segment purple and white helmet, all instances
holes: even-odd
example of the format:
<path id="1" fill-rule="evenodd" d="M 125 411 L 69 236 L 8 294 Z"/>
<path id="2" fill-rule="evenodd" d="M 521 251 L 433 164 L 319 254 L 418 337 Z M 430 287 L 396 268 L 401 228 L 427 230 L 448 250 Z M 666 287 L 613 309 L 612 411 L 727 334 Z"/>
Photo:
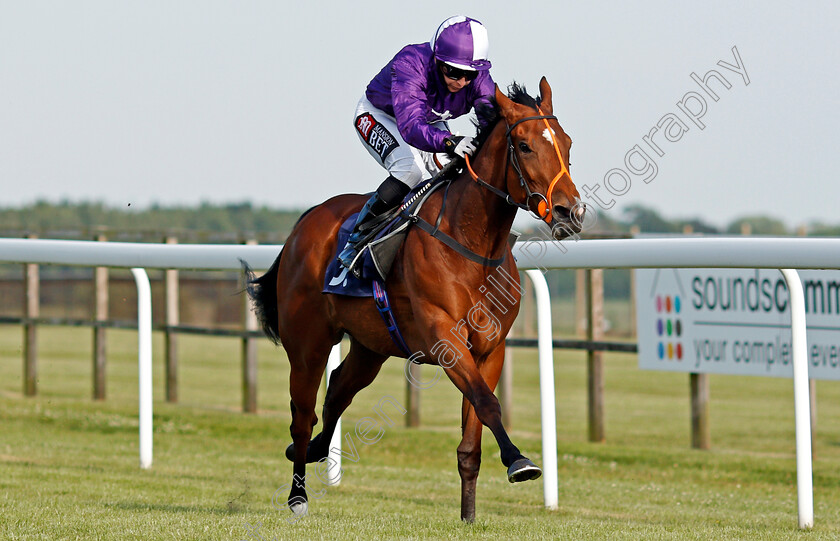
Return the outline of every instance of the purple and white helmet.
<path id="1" fill-rule="evenodd" d="M 491 62 L 487 59 L 489 46 L 487 30 L 479 21 L 463 16 L 453 16 L 444 21 L 438 28 L 430 44 L 436 59 L 458 68 L 466 70 L 490 70 Z"/>

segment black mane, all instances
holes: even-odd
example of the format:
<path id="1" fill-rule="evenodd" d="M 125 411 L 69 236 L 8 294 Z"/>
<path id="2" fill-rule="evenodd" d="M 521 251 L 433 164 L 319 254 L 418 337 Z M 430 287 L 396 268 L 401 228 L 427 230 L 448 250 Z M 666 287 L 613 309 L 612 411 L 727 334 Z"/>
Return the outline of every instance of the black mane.
<path id="1" fill-rule="evenodd" d="M 472 121 L 476 127 L 476 135 L 475 139 L 476 143 L 479 147 L 484 143 L 495 126 L 501 119 L 495 98 L 490 98 L 490 104 L 481 103 L 476 105 L 476 114 L 479 120 Z M 508 88 L 507 96 L 515 103 L 527 106 L 536 110 L 540 103 L 540 99 L 532 97 L 528 94 L 524 85 L 513 82 Z"/>

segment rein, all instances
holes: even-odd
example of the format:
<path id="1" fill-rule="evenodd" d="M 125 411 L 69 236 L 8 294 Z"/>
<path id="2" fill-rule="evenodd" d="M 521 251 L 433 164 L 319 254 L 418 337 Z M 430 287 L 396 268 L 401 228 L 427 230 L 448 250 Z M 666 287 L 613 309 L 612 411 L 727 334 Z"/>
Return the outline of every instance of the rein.
<path id="1" fill-rule="evenodd" d="M 472 168 L 469 159 L 469 155 L 465 156 L 466 164 L 469 174 L 476 183 L 502 198 L 509 204 L 516 207 L 533 213 L 537 218 L 550 224 L 551 220 L 552 196 L 553 189 L 559 180 L 565 174 L 570 174 L 564 162 L 553 130 L 547 121 L 551 119 L 557 120 L 556 116 L 543 114 L 539 106 L 537 110 L 541 115 L 525 117 L 508 126 L 505 134 L 507 139 L 508 151 L 506 162 L 512 164 L 520 180 L 520 184 L 526 192 L 526 203 L 534 197 L 539 198 L 537 212 L 533 212 L 528 204 L 515 202 L 511 195 L 491 185 L 479 177 Z M 519 124 L 530 120 L 542 120 L 552 139 L 552 143 L 560 163 L 560 169 L 551 182 L 547 191 L 548 197 L 532 191 L 524 177 L 517 157 L 511 136 L 512 130 Z M 504 172 L 507 179 L 507 164 Z"/>

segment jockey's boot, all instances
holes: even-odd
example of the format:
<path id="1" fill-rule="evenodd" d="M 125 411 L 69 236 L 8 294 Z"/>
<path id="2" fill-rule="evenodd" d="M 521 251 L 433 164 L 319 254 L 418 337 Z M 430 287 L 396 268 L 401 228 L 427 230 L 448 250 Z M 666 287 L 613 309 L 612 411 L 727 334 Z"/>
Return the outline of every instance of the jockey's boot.
<path id="1" fill-rule="evenodd" d="M 349 268 L 361 249 L 360 242 L 367 235 L 368 224 L 372 224 L 378 217 L 397 207 L 410 190 L 408 186 L 390 175 L 366 203 L 360 211 L 352 233 L 338 258 L 342 266 Z"/>

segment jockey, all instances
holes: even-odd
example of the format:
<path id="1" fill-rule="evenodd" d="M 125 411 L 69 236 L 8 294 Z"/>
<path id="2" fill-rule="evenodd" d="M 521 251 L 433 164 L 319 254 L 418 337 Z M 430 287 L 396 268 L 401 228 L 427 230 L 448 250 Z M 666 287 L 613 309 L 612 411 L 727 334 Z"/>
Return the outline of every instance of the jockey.
<path id="1" fill-rule="evenodd" d="M 354 123 L 357 134 L 368 151 L 390 174 L 360 211 L 353 232 L 339 257 L 341 264 L 349 268 L 361 248 L 358 244 L 364 236 L 362 229 L 377 217 L 397 207 L 410 190 L 439 171 L 434 159 L 434 153 L 444 152 L 451 157 L 472 155 L 476 148 L 473 138 L 451 134 L 446 120 L 467 114 L 477 102 L 488 102 L 495 91 L 495 84 L 489 73 L 487 30 L 479 21 L 463 16 L 455 16 L 447 19 L 439 26 L 430 42 L 406 46 L 373 78 L 358 104 Z"/>

